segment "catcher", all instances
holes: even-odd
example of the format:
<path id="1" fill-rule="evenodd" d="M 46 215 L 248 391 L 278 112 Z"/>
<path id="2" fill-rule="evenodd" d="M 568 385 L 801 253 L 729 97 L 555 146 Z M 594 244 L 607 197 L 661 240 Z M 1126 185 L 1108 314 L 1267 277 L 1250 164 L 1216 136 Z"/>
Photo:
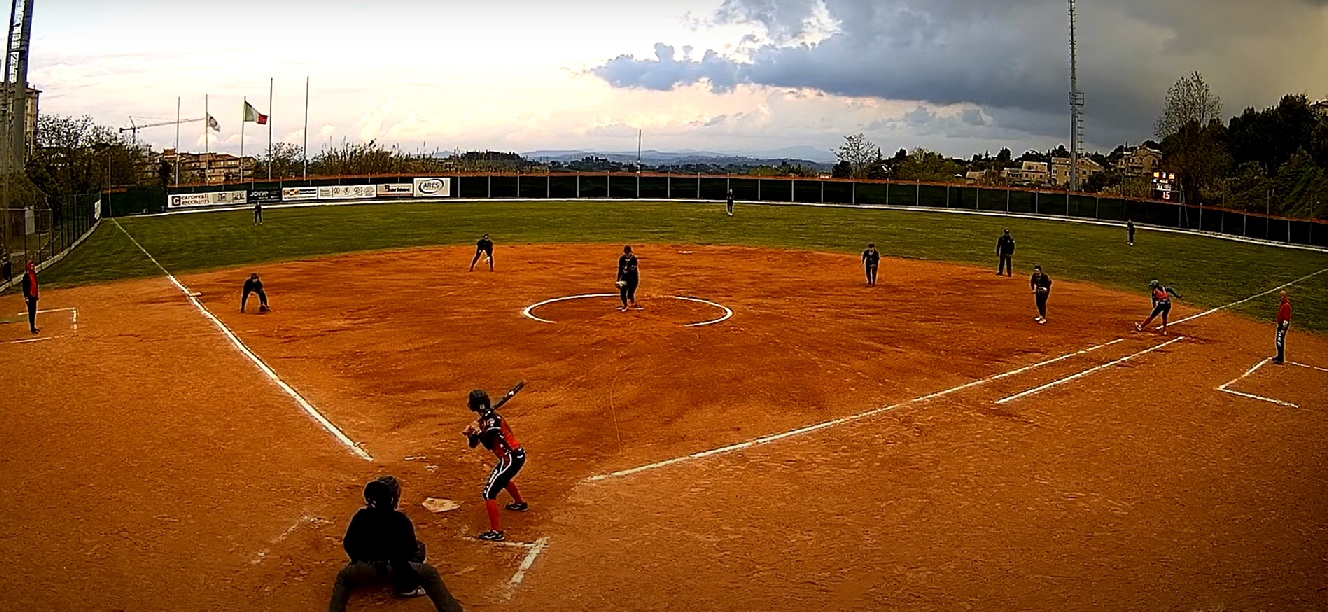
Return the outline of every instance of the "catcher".
<path id="1" fill-rule="evenodd" d="M 468 399 L 468 409 L 477 413 L 477 419 L 461 432 L 468 438 L 469 446 L 474 448 L 481 444 L 496 455 L 498 460 L 482 490 L 491 529 L 478 535 L 478 539 L 500 543 L 505 537 L 500 525 L 500 515 L 496 500 L 500 491 L 505 489 L 514 500 L 505 506 L 509 511 L 524 512 L 528 510 L 528 504 L 523 499 L 514 479 L 525 463 L 526 457 L 524 450 L 505 420 L 496 412 L 496 406 L 491 406 L 488 394 L 483 389 L 476 389 L 470 392 Z"/>
<path id="2" fill-rule="evenodd" d="M 629 306 L 634 309 L 639 309 L 635 301 L 635 292 L 639 284 L 638 261 L 632 250 L 631 245 L 626 245 L 623 250 L 623 254 L 618 261 L 617 277 L 615 284 L 619 290 L 622 306 L 618 309 L 624 312 L 628 310 Z"/>
<path id="3" fill-rule="evenodd" d="M 400 484 L 393 476 L 382 476 L 364 486 L 365 506 L 353 516 L 343 541 L 343 546 L 350 560 L 337 576 L 328 609 L 333 612 L 344 611 L 354 588 L 390 582 L 397 597 L 416 597 L 427 594 L 438 611 L 460 612 L 461 607 L 448 590 L 434 567 L 425 562 L 425 545 L 415 538 L 413 525 L 408 517 L 396 508 L 400 499 Z"/>

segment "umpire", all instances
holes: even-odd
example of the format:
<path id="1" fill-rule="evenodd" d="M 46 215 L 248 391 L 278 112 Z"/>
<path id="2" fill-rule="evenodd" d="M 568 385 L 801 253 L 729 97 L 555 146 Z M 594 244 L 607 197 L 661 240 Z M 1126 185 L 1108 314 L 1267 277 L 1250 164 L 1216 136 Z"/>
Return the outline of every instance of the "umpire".
<path id="1" fill-rule="evenodd" d="M 998 270 L 998 276 L 1004 272 L 1007 276 L 1012 276 L 1013 269 L 1012 264 L 1012 259 L 1015 249 L 1015 242 L 1008 227 L 999 239 L 996 248 L 999 259 Z"/>

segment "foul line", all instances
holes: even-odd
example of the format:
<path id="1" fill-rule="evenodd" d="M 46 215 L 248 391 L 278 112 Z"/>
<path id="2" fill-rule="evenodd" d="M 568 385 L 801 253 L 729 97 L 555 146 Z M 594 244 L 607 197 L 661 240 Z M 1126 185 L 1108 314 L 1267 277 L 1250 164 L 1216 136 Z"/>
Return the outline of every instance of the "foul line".
<path id="1" fill-rule="evenodd" d="M 597 293 L 593 294 L 582 294 L 548 299 L 525 307 L 522 312 L 524 316 L 536 321 L 546 323 L 554 323 L 554 321 L 547 320 L 534 315 L 532 311 L 537 308 L 553 303 L 578 299 L 605 298 L 619 297 L 619 294 L 605 293 Z M 698 298 L 682 296 L 659 296 L 662 298 L 675 299 L 705 304 L 723 310 L 725 314 L 721 318 L 683 325 L 687 327 L 701 327 L 720 323 L 727 320 L 733 316 L 734 312 L 729 308 L 713 301 Z"/>
<path id="2" fill-rule="evenodd" d="M 1322 372 L 1328 373 L 1328 369 L 1320 367 L 1305 364 L 1294 362 L 1286 362 L 1290 365 L 1306 368 Z"/>
<path id="3" fill-rule="evenodd" d="M 899 403 L 878 408 L 857 414 L 826 421 L 794 430 L 764 436 L 747 441 L 615 472 L 589 477 L 583 482 L 594 482 L 631 475 L 688 461 L 732 452 L 848 423 L 873 416 L 915 403 L 920 403 L 1005 378 L 1088 353 L 1123 342 L 1123 337 L 1118 339 L 1006 372 Z"/>
<path id="4" fill-rule="evenodd" d="M 1273 293 L 1324 273 L 1328 272 L 1328 268 L 1321 270 L 1261 293 L 1251 296 L 1242 300 L 1208 310 L 1176 321 L 1169 325 L 1176 325 L 1212 314 L 1216 312 L 1236 306 Z"/>
<path id="5" fill-rule="evenodd" d="M 1132 354 L 1124 357 L 1080 372 L 1054 381 L 996 401 L 999 406 L 1072 381 L 1109 367 L 1123 363 L 1137 357 L 1160 349 L 1185 339 L 1185 336 L 1180 336 L 1172 340 Z"/>
<path id="6" fill-rule="evenodd" d="M 195 298 L 192 292 L 169 272 L 119 224 L 116 219 L 111 220 L 167 277 L 186 297 L 189 301 L 213 323 L 231 342 L 245 356 L 264 374 L 292 398 L 313 419 L 353 453 L 366 461 L 374 460 L 358 443 L 353 441 L 335 425 L 317 410 L 314 406 L 292 387 L 278 377 L 276 373 L 244 344 L 232 331 Z"/>
<path id="7" fill-rule="evenodd" d="M 515 573 L 509 581 L 508 585 L 509 589 L 516 587 L 523 581 L 525 574 L 533 564 L 535 559 L 546 546 L 548 542 L 548 537 L 542 537 L 535 542 Z M 509 590 L 508 598 L 511 594 Z"/>
<path id="8" fill-rule="evenodd" d="M 8 344 L 19 344 L 32 343 L 51 340 L 57 339 L 64 336 L 43 336 L 36 338 L 24 339 L 9 341 Z"/>

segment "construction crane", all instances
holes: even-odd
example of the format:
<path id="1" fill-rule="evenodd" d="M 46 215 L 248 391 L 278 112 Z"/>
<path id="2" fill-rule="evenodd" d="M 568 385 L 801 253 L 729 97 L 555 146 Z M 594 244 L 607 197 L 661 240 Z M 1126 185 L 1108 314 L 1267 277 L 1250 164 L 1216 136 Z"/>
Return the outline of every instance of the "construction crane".
<path id="1" fill-rule="evenodd" d="M 138 130 L 142 129 L 187 123 L 202 122 L 206 118 L 199 118 L 183 119 L 178 121 L 161 121 L 139 125 L 134 123 L 133 117 L 130 117 L 130 126 L 119 128 L 120 134 L 128 131 L 132 133 L 132 140 L 133 144 L 137 145 L 137 134 Z"/>

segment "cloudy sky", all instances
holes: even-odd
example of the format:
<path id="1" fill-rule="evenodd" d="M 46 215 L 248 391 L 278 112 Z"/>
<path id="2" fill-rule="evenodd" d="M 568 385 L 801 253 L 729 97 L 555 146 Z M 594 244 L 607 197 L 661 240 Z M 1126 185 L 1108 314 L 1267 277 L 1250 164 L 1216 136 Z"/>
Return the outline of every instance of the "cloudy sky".
<path id="1" fill-rule="evenodd" d="M 43 90 L 42 113 L 89 114 L 111 125 L 174 120 L 179 95 L 185 118 L 203 117 L 205 93 L 223 130 L 212 140 L 214 150 L 238 151 L 242 98 L 274 116 L 274 138 L 298 144 L 303 136 L 304 77 L 311 78 L 310 150 L 333 142 L 374 140 L 408 150 L 634 149 L 638 128 L 644 130 L 646 149 L 746 152 L 810 146 L 828 154 L 848 134 L 864 132 L 885 150 L 920 146 L 962 156 L 985 150 L 1047 148 L 1068 140 L 1067 6 L 1064 0 L 680 0 L 631 1 L 245 0 L 206 3 L 189 0 L 37 0 L 29 81 Z M 1202 71 L 1231 114 L 1247 106 L 1270 106 L 1285 92 L 1328 98 L 1328 0 L 1079 0 L 1081 88 L 1087 98 L 1086 123 L 1088 146 L 1104 149 L 1149 137 L 1167 86 L 1190 71 Z M 175 129 L 169 126 L 143 129 L 139 137 L 158 148 L 174 145 Z M 185 124 L 181 147 L 202 150 L 202 123 Z M 265 147 L 267 131 L 248 125 L 245 149 Z M 268 79 L 275 78 L 276 98 L 269 110 Z"/>

